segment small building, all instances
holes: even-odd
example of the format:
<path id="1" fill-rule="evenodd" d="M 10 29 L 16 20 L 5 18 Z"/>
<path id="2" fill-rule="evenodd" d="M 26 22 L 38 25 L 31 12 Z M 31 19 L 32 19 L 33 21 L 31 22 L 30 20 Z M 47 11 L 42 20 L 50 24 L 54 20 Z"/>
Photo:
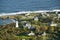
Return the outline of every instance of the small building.
<path id="1" fill-rule="evenodd" d="M 26 20 L 24 23 L 23 21 L 23 27 L 26 28 L 30 29 L 32 25 L 30 24 L 32 23 L 28 23 Z"/>
<path id="2" fill-rule="evenodd" d="M 34 36 L 35 34 L 35 32 L 34 34 L 32 30 L 31 33 L 28 34 L 28 36 Z"/>
<path id="3" fill-rule="evenodd" d="M 42 36 L 46 36 L 46 32 L 43 32 Z"/>
<path id="4" fill-rule="evenodd" d="M 27 39 L 23 39 L 21 40 L 25 40 Z"/>
<path id="5" fill-rule="evenodd" d="M 34 17 L 34 21 L 38 21 L 40 19 L 37 17 L 38 16 Z"/>
<path id="6" fill-rule="evenodd" d="M 20 27 L 18 25 L 18 21 L 16 21 L 16 27 Z"/>
<path id="7" fill-rule="evenodd" d="M 31 28 L 31 24 L 30 23 L 26 23 L 26 26 L 29 30 Z"/>
<path id="8" fill-rule="evenodd" d="M 57 26 L 57 24 L 53 22 L 49 25 L 52 26 Z"/>

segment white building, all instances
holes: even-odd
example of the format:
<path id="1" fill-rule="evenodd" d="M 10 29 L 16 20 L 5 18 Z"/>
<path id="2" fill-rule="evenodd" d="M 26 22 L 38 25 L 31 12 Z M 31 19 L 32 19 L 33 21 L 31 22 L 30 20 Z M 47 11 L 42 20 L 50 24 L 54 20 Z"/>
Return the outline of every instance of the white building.
<path id="1" fill-rule="evenodd" d="M 18 21 L 16 21 L 16 27 L 20 27 L 18 25 Z"/>
<path id="2" fill-rule="evenodd" d="M 34 20 L 37 21 L 39 20 L 38 17 L 35 17 Z"/>
<path id="3" fill-rule="evenodd" d="M 26 26 L 29 30 L 31 28 L 31 24 L 29 23 L 27 23 Z"/>
<path id="4" fill-rule="evenodd" d="M 46 32 L 45 31 L 42 35 L 42 36 L 46 36 Z"/>
<path id="5" fill-rule="evenodd" d="M 34 36 L 35 34 L 35 32 L 34 34 L 32 30 L 31 33 L 27 34 L 30 36 Z"/>
<path id="6" fill-rule="evenodd" d="M 53 22 L 49 25 L 52 26 L 57 26 L 57 24 Z"/>

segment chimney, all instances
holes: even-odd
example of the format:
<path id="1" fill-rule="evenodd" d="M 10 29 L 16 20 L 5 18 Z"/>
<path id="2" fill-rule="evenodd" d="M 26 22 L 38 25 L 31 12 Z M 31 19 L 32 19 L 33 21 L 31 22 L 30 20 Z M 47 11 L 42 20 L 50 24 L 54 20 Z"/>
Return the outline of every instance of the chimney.
<path id="1" fill-rule="evenodd" d="M 18 21 L 16 21 L 16 27 L 20 27 L 18 25 Z"/>

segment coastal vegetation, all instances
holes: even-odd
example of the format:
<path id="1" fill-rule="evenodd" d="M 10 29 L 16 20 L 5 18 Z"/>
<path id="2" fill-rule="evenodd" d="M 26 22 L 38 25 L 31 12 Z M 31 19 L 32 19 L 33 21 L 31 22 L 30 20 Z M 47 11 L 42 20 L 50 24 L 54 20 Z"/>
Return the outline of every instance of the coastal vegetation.
<path id="1" fill-rule="evenodd" d="M 60 18 L 54 18 L 59 16 L 57 16 L 57 15 L 53 13 L 51 15 L 50 13 L 48 17 L 47 14 L 41 15 L 43 14 L 37 13 L 39 14 L 35 13 L 32 13 L 28 15 L 26 14 L 24 14 L 12 16 L 0 17 L 1 18 L 3 18 L 3 20 L 7 18 L 11 19 L 18 20 L 19 24 L 18 22 L 19 27 L 17 27 L 19 28 L 15 27 L 15 23 L 12 23 L 4 25 L 0 25 L 0 40 L 59 40 L 60 38 Z M 32 36 L 27 35 L 32 31 L 33 31 L 35 35 L 30 35 Z M 56 23 L 58 25 L 56 26 L 51 26 L 52 22 L 54 23 L 52 24 Z M 45 36 L 41 35 L 45 32 L 46 32 L 46 35 Z M 55 16 L 52 16 L 53 15 Z M 26 26 L 27 26 L 27 27 L 26 28 Z"/>

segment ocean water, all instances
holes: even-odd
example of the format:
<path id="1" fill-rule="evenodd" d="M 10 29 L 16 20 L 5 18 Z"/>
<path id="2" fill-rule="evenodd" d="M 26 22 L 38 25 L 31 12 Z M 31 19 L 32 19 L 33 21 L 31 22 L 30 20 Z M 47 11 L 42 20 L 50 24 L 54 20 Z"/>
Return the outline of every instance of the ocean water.
<path id="1" fill-rule="evenodd" d="M 9 13 L 7 12 L 13 12 L 26 11 L 32 11 L 43 10 L 47 10 L 60 9 L 60 0 L 0 0 L 0 13 L 4 13 L 2 12 L 7 13 L 5 12 Z"/>
<path id="2" fill-rule="evenodd" d="M 0 20 L 0 25 L 4 25 L 12 23 L 15 23 L 13 19 L 3 19 L 5 20 L 1 19 Z"/>

